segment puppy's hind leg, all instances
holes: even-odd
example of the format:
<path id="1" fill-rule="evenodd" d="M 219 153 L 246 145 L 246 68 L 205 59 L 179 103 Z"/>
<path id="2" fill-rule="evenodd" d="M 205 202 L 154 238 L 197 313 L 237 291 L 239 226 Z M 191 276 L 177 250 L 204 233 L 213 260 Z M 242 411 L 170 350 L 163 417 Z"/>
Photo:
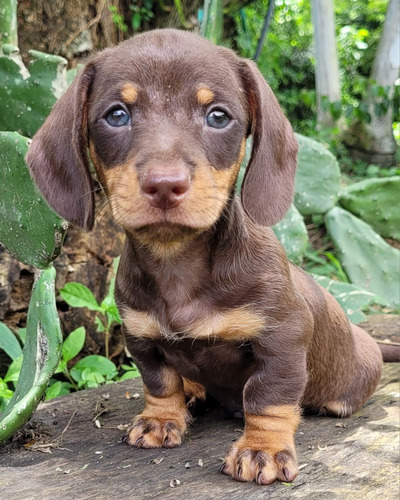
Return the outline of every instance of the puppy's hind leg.
<path id="1" fill-rule="evenodd" d="M 348 381 L 347 390 L 341 397 L 333 401 L 324 404 L 321 409 L 321 413 L 342 417 L 348 416 L 361 408 L 375 390 L 379 382 L 382 369 L 382 354 L 378 345 L 369 334 L 359 327 L 353 324 L 351 325 L 354 342 L 356 359 L 356 368 L 354 376 Z"/>

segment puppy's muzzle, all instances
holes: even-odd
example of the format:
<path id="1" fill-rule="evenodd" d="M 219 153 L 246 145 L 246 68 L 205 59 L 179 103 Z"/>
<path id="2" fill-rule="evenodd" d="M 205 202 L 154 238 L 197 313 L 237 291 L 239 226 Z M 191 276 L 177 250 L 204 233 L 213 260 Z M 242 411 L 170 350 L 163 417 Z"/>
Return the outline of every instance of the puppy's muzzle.
<path id="1" fill-rule="evenodd" d="M 164 210 L 175 208 L 181 203 L 186 196 L 190 188 L 191 181 L 189 173 L 186 168 L 181 168 L 169 169 L 168 172 L 162 169 L 152 168 L 146 172 L 140 183 L 140 187 L 142 192 L 148 200 L 151 206 Z"/>

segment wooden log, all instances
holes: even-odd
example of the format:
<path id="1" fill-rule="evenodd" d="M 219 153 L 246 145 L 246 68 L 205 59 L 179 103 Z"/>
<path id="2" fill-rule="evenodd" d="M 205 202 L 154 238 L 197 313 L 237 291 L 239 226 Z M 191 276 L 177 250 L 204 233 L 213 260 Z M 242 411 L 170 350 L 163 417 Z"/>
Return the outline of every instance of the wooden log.
<path id="1" fill-rule="evenodd" d="M 220 410 L 212 410 L 197 418 L 183 445 L 179 448 L 147 450 L 132 448 L 121 442 L 124 427 L 143 408 L 143 393 L 140 380 L 128 381 L 76 393 L 43 403 L 31 421 L 19 434 L 16 441 L 0 448 L 0 484 L 1 498 L 8 499 L 50 500 L 67 498 L 104 500 L 161 498 L 165 500 L 178 498 L 202 500 L 217 499 L 324 499 L 347 498 L 364 500 L 370 498 L 397 499 L 400 486 L 398 470 L 399 452 L 399 364 L 386 364 L 379 388 L 364 408 L 351 417 L 342 419 L 316 416 L 304 417 L 296 437 L 300 469 L 299 477 L 291 484 L 276 483 L 264 487 L 251 483 L 239 483 L 219 473 L 219 467 L 229 446 L 241 435 L 242 424 L 241 420 L 225 420 Z M 174 480 L 180 481 L 179 485 L 170 487 Z M 140 396 L 136 399 L 127 399 L 136 393 Z M 17 442 L 27 442 L 24 446 Z"/>

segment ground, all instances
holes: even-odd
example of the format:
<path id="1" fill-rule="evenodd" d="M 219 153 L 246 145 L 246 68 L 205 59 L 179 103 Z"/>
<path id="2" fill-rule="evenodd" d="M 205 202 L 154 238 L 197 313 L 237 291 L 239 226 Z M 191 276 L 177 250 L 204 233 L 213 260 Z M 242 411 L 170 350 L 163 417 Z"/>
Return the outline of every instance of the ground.
<path id="1" fill-rule="evenodd" d="M 0 448 L 0 497 L 9 500 L 58 500 L 69 499 L 80 500 L 147 499 L 151 498 L 208 500 L 213 499 L 300 499 L 315 500 L 328 499 L 397 500 L 400 491 L 399 468 L 400 454 L 399 427 L 399 376 L 400 364 L 386 364 L 380 386 L 363 409 L 351 417 L 343 419 L 314 416 L 304 416 L 296 437 L 300 471 L 298 478 L 291 484 L 277 482 L 269 486 L 237 482 L 219 472 L 222 459 L 232 442 L 240 436 L 242 425 L 241 420 L 225 420 L 220 410 L 213 410 L 197 418 L 181 448 L 152 450 L 134 449 L 121 442 L 125 427 L 144 405 L 140 378 L 61 397 L 41 404 L 37 412 L 15 441 Z M 389 337 L 397 336 L 399 320 L 392 317 L 392 321 L 376 318 L 367 328 L 381 338 L 383 326 Z"/>

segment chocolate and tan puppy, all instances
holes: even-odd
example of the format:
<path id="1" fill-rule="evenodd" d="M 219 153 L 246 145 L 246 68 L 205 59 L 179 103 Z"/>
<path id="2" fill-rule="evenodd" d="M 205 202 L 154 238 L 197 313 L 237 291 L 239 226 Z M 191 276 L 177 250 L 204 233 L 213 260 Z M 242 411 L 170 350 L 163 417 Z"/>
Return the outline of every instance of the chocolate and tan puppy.
<path id="1" fill-rule="evenodd" d="M 291 126 L 282 112 L 273 93 L 254 64 L 195 35 L 175 30 L 161 30 L 142 34 L 93 57 L 60 100 L 34 138 L 27 159 L 31 172 L 48 203 L 67 220 L 91 230 L 95 216 L 91 163 L 107 195 L 115 221 L 126 231 L 126 242 L 117 276 L 116 299 L 123 320 L 127 345 L 143 376 L 146 404 L 126 435 L 127 443 L 141 448 L 180 446 L 191 417 L 184 396 L 204 398 L 206 391 L 231 410 L 243 409 L 245 419 L 244 435 L 229 450 L 222 470 L 238 480 L 268 484 L 275 480 L 292 481 L 298 473 L 294 437 L 303 407 L 319 413 L 346 416 L 360 408 L 375 389 L 380 377 L 382 356 L 377 344 L 361 328 L 350 324 L 336 300 L 301 270 L 290 263 L 270 227 L 282 218 L 292 201 L 296 163 L 297 146 Z M 245 140 L 252 133 L 253 147 L 240 198 L 235 196 L 235 184 L 245 149 Z"/>

